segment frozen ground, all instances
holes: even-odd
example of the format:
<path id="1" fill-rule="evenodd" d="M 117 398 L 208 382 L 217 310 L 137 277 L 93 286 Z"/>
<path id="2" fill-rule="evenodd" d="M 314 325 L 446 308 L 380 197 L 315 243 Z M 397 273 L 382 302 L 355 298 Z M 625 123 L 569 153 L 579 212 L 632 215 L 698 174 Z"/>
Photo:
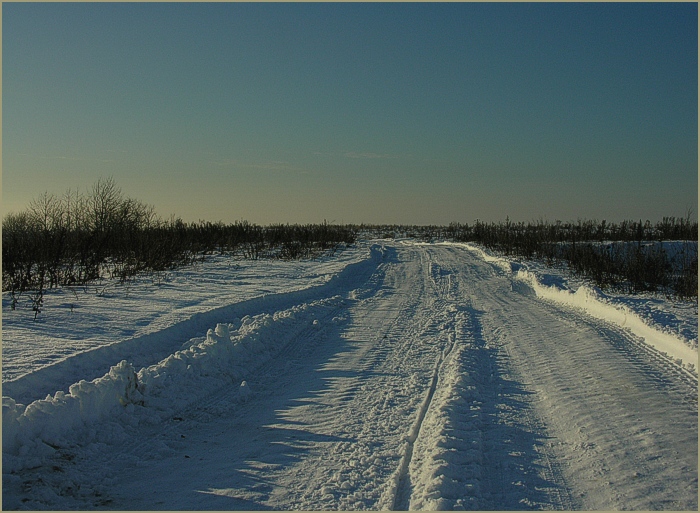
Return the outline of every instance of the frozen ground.
<path id="1" fill-rule="evenodd" d="M 697 509 L 697 304 L 679 304 L 652 297 L 610 297 L 534 262 L 508 262 L 465 244 L 422 244 L 409 241 L 373 241 L 316 262 L 233 262 L 223 257 L 127 287 L 107 283 L 87 289 L 51 291 L 37 322 L 27 307 L 10 310 L 8 296 L 3 296 L 3 509 L 255 510 L 260 509 L 497 509 Z"/>

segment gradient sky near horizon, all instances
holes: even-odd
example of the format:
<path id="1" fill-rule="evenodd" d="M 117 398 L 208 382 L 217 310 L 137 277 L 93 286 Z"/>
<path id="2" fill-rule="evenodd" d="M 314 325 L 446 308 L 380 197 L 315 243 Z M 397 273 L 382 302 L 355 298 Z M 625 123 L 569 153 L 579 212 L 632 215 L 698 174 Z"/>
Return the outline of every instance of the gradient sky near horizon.
<path id="1" fill-rule="evenodd" d="M 112 176 L 125 195 L 154 206 L 161 217 L 178 216 L 187 221 L 311 222 L 437 224 L 494 220 L 659 219 L 663 216 L 682 216 L 698 207 L 698 6 L 694 3 L 6 3 L 2 4 L 2 191 L 3 212 L 24 210 L 32 199 L 46 191 L 60 195 L 70 188 L 85 191 L 100 178 Z"/>

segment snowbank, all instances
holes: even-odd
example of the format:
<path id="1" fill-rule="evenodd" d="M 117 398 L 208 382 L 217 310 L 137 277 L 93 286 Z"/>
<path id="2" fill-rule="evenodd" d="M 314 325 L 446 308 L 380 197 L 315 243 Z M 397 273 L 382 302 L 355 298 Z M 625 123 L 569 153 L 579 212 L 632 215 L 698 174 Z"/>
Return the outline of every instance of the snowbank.
<path id="1" fill-rule="evenodd" d="M 507 273 L 515 272 L 520 268 L 520 264 L 513 262 L 502 257 L 494 256 L 490 254 L 480 247 L 468 243 L 460 244 L 459 245 L 464 247 L 470 251 L 477 253 L 483 260 L 493 265 L 503 271 Z"/>
<path id="2" fill-rule="evenodd" d="M 196 313 L 189 320 L 148 335 L 96 348 L 32 373 L 14 383 L 3 383 L 3 389 L 43 388 L 108 366 L 106 362 L 125 357 L 105 374 L 90 381 L 84 379 L 41 399 L 27 401 L 27 405 L 18 402 L 15 395 L 3 397 L 3 464 L 5 472 L 38 465 L 42 458 L 75 441 L 117 443 L 124 427 L 141 423 L 153 424 L 161 421 L 178 411 L 223 390 L 233 390 L 240 401 L 250 400 L 254 395 L 246 379 L 287 346 L 302 339 L 306 329 L 322 329 L 321 321 L 336 322 L 332 314 L 342 303 L 341 292 L 364 280 L 389 254 L 382 244 L 373 244 L 361 260 L 347 264 L 323 284 L 296 291 L 265 295 L 247 301 Z M 202 337 L 187 338 L 186 334 L 198 329 L 203 322 L 229 318 L 233 323 L 218 323 Z M 134 362 L 158 353 L 159 349 L 168 351 L 161 359 L 136 371 Z M 240 314 L 262 308 L 269 309 L 275 313 Z"/>
<path id="3" fill-rule="evenodd" d="M 295 331 L 314 325 L 313 312 L 340 302 L 340 296 L 299 305 L 287 310 L 253 316 L 245 316 L 236 330 L 234 324 L 218 323 L 215 329 L 210 329 L 203 341 L 192 344 L 189 348 L 176 352 L 157 364 L 141 369 L 138 373 L 139 384 L 144 396 L 144 405 L 168 415 L 173 413 L 174 407 L 183 408 L 201 399 L 213 390 L 232 386 L 238 388 L 240 398 L 248 399 L 252 391 L 245 380 L 256 368 L 267 362 L 295 338 Z"/>
<path id="4" fill-rule="evenodd" d="M 32 364 L 59 359 L 38 368 L 26 368 L 26 374 L 3 382 L 3 394 L 26 404 L 59 390 L 66 391 L 78 376 L 89 381 L 102 376 L 109 367 L 126 358 L 138 369 L 156 363 L 180 349 L 183 342 L 203 333 L 219 322 L 250 315 L 287 309 L 296 304 L 334 295 L 351 288 L 374 270 L 387 256 L 387 249 L 379 243 L 345 256 L 342 267 L 338 265 L 318 267 L 331 270 L 319 285 L 316 278 L 303 280 L 295 269 L 291 267 L 289 276 L 268 276 L 264 262 L 249 264 L 253 269 L 257 264 L 264 266 L 250 273 L 259 276 L 245 287 L 248 291 L 242 298 L 240 292 L 232 293 L 240 286 L 220 264 L 217 268 L 215 284 L 202 287 L 192 279 L 168 293 L 165 299 L 171 305 L 192 304 L 175 317 L 153 321 L 139 317 L 141 311 L 148 310 L 152 299 L 146 294 L 131 292 L 129 311 L 117 302 L 110 315 L 102 314 L 97 325 L 92 328 L 92 348 L 88 339 L 79 342 L 87 347 L 62 359 L 59 355 L 65 351 L 74 351 L 74 334 L 52 324 L 32 323 L 8 327 L 3 326 L 3 336 L 9 330 L 11 335 L 34 333 L 33 339 L 11 354 L 6 354 L 3 347 L 4 371 L 18 359 L 32 360 Z M 102 338 L 104 333 L 121 333 L 115 325 L 150 325 L 160 323 L 156 330 L 132 337 L 118 338 L 107 343 Z M 203 303 L 199 304 L 200 288 L 212 289 Z M 84 322 L 82 317 L 74 317 L 74 324 Z M 60 340 L 48 337 L 63 332 Z M 292 286 L 297 290 L 284 291 Z M 202 269 L 201 274 L 207 274 L 206 269 Z M 233 284 L 222 283 L 227 280 Z"/>
<path id="5" fill-rule="evenodd" d="M 526 265 L 497 256 L 493 256 L 480 247 L 470 244 L 462 245 L 515 279 L 528 285 L 538 297 L 581 309 L 592 316 L 628 329 L 635 335 L 644 339 L 645 343 L 674 360 L 697 376 L 698 354 L 697 328 L 694 337 L 688 338 L 673 333 L 662 331 L 651 325 L 637 312 L 625 304 L 614 304 L 609 296 L 605 295 L 600 289 L 583 284 L 572 290 L 568 280 L 560 278 L 554 279 L 539 272 L 529 270 Z"/>
<path id="6" fill-rule="evenodd" d="M 248 401 L 253 393 L 244 378 L 248 377 L 285 347 L 299 338 L 305 329 L 319 329 L 318 317 L 327 317 L 342 300 L 339 295 L 269 314 L 246 316 L 235 324 L 218 323 L 215 329 L 209 329 L 204 340 L 193 339 L 186 343 L 187 348 L 176 352 L 159 362 L 136 372 L 132 364 L 124 360 L 111 368 L 107 374 L 90 382 L 83 380 L 71 386 L 68 393 L 61 391 L 25 406 L 8 397 L 3 397 L 3 464 L 6 472 L 37 465 L 41 458 L 54 452 L 57 447 L 70 445 L 71 441 L 79 439 L 85 442 L 95 441 L 99 430 L 93 429 L 99 421 L 100 432 L 104 433 L 104 422 L 120 424 L 146 423 L 151 424 L 165 420 L 176 411 L 187 407 L 220 390 L 235 390 L 241 401 Z"/>
<path id="7" fill-rule="evenodd" d="M 520 268 L 515 275 L 516 279 L 526 282 L 536 293 L 540 297 L 582 309 L 592 316 L 628 329 L 658 351 L 665 354 L 683 365 L 687 369 L 695 374 L 698 361 L 697 341 L 695 341 L 695 348 L 691 347 L 693 341 L 683 339 L 670 333 L 660 331 L 645 323 L 643 319 L 628 307 L 621 304 L 615 305 L 610 303 L 607 297 L 598 288 L 582 285 L 575 291 L 563 289 L 556 285 L 546 285 L 542 283 L 536 274 Z"/>
<path id="8" fill-rule="evenodd" d="M 113 414 L 122 412 L 126 406 L 140 403 L 143 398 L 138 389 L 138 379 L 132 365 L 123 360 L 102 377 L 89 382 L 84 380 L 72 385 L 68 393 L 61 391 L 25 406 L 8 397 L 3 397 L 2 435 L 3 439 L 3 466 L 5 471 L 23 467 L 30 467 L 37 464 L 37 458 L 50 453 L 58 446 L 66 443 L 65 437 L 75 433 L 83 434 L 82 429 Z M 24 459 L 7 458 L 6 455 L 16 456 Z"/>

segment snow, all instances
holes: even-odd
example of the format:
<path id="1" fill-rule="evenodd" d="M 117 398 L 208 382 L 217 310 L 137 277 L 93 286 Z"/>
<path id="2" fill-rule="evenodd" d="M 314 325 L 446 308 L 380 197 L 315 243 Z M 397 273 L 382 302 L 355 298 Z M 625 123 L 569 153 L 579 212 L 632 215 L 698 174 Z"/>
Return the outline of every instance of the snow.
<path id="1" fill-rule="evenodd" d="M 76 375 L 92 380 L 103 375 L 105 370 L 125 357 L 137 367 L 143 367 L 156 362 L 180 349 L 184 341 L 204 332 L 222 318 L 233 318 L 268 309 L 272 310 L 303 301 L 310 288 L 326 285 L 347 266 L 362 260 L 365 255 L 360 250 L 342 252 L 339 256 L 318 261 L 235 261 L 228 257 L 216 256 L 207 261 L 156 277 L 145 277 L 132 284 L 120 285 L 115 282 L 105 282 L 97 286 L 66 290 L 48 290 L 45 295 L 45 306 L 36 323 L 27 314 L 26 307 L 11 311 L 9 296 L 3 295 L 3 393 L 21 401 L 30 402 L 60 389 L 67 391 Z"/>
<path id="2" fill-rule="evenodd" d="M 50 290 L 37 322 L 28 308 L 11 309 L 8 295 L 3 296 L 3 509 L 572 509 L 697 509 L 697 306 L 654 297 L 609 295 L 537 262 L 509 261 L 471 244 L 400 241 L 362 241 L 336 255 L 308 262 L 236 261 L 222 255 L 151 280 L 143 278 L 125 287 L 105 281 L 98 290 Z"/>
<path id="3" fill-rule="evenodd" d="M 600 319 L 628 329 L 636 335 L 644 339 L 645 343 L 676 360 L 680 360 L 683 366 L 697 375 L 698 351 L 697 322 L 697 306 L 685 305 L 685 316 L 669 313 L 669 309 L 675 306 L 669 302 L 663 305 L 666 308 L 653 308 L 659 301 L 655 298 L 647 298 L 640 303 L 638 298 L 620 295 L 616 296 L 608 296 L 597 287 L 579 283 L 573 291 L 566 279 L 553 273 L 536 262 L 520 263 L 490 254 L 482 248 L 467 244 L 466 248 L 479 254 L 484 260 L 493 264 L 505 272 L 514 274 L 514 278 L 524 282 L 533 289 L 537 296 L 548 300 L 582 309 L 588 314 Z"/>

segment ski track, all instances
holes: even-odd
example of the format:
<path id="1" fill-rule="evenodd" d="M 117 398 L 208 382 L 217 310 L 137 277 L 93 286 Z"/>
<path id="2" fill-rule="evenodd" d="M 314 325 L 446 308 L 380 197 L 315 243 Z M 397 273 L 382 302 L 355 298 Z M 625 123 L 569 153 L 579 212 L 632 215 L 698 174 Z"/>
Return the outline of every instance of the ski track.
<path id="1" fill-rule="evenodd" d="M 289 295 L 286 300 L 269 303 L 280 309 L 295 309 L 295 316 L 266 336 L 275 337 L 277 349 L 265 359 L 244 368 L 245 395 L 238 381 L 209 389 L 161 410 L 161 416 L 148 414 L 148 406 L 135 408 L 136 415 L 92 428 L 102 432 L 86 443 L 70 439 L 34 468 L 3 474 L 3 509 L 378 510 L 672 509 L 697 511 L 697 378 L 627 331 L 576 311 L 537 298 L 531 288 L 462 247 L 387 242 L 370 260 L 357 264 L 330 284 Z M 205 317 L 212 324 L 231 321 L 232 308 Z M 248 314 L 264 312 L 259 305 Z M 238 305 L 238 318 L 247 305 Z"/>

